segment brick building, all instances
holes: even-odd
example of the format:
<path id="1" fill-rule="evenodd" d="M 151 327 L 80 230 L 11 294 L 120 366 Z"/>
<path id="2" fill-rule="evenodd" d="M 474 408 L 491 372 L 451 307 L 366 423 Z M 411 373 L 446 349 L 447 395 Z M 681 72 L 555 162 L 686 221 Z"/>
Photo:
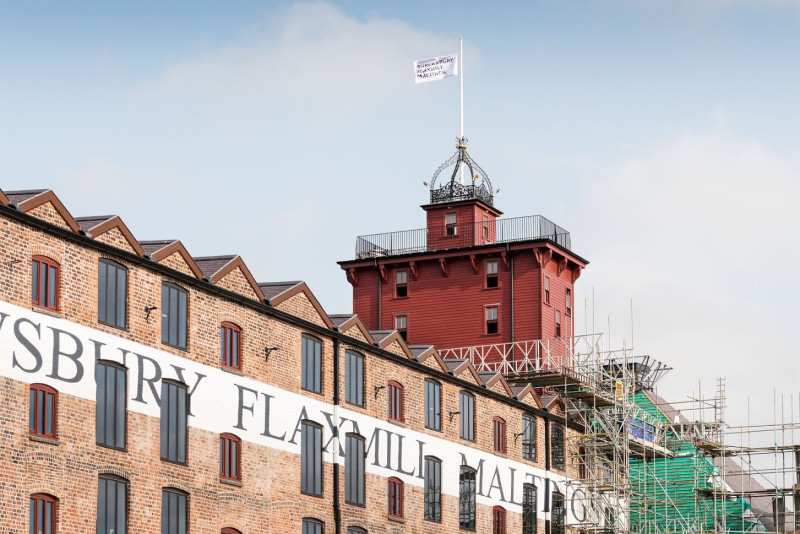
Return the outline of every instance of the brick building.
<path id="1" fill-rule="evenodd" d="M 529 385 L 508 383 L 502 374 L 479 372 L 468 360 L 444 358 L 436 344 L 472 344 L 469 331 L 452 343 L 419 329 L 411 313 L 406 333 L 385 322 L 396 310 L 378 314 L 356 297 L 357 314 L 327 315 L 304 282 L 257 283 L 240 256 L 192 257 L 178 240 L 138 241 L 118 216 L 73 217 L 51 190 L 0 192 L 0 383 L 2 431 L 0 435 L 0 531 L 11 533 L 235 533 L 492 532 L 557 533 L 585 511 L 570 492 L 569 479 L 579 478 L 579 469 L 568 443 L 581 429 L 567 420 L 558 397 L 541 396 Z M 526 276 L 571 281 L 551 288 L 571 286 L 584 262 L 555 240 L 540 239 L 518 252 L 540 266 Z M 409 297 L 415 295 L 431 269 L 474 269 L 477 261 L 459 251 L 458 261 L 440 258 L 407 261 Z M 517 249 L 486 242 L 469 244 L 483 259 L 498 258 L 499 291 L 524 282 L 505 274 L 505 258 L 517 258 Z M 490 203 L 463 202 L 465 213 L 498 215 Z M 373 273 L 384 276 L 371 259 L 372 270 L 352 265 L 360 285 Z M 551 332 L 543 319 L 525 335 Z M 512 325 L 501 318 L 501 333 Z"/>

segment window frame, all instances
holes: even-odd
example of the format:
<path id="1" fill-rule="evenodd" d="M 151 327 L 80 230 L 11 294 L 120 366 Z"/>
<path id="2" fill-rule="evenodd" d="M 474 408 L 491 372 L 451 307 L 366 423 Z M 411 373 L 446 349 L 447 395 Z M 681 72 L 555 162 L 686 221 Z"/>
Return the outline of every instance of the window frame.
<path id="1" fill-rule="evenodd" d="M 444 237 L 452 237 L 458 235 L 457 229 L 458 219 L 458 212 L 447 212 L 444 217 L 445 219 L 445 228 Z M 452 216 L 453 222 L 449 221 L 450 216 Z"/>
<path id="2" fill-rule="evenodd" d="M 493 419 L 493 451 L 497 453 L 506 454 L 507 452 L 507 427 L 505 419 L 496 415 Z"/>
<path id="3" fill-rule="evenodd" d="M 501 506 L 495 505 L 492 510 L 492 534 L 506 534 L 506 510 Z"/>
<path id="4" fill-rule="evenodd" d="M 555 311 L 555 337 L 560 339 L 562 332 L 561 311 L 557 308 Z"/>
<path id="5" fill-rule="evenodd" d="M 477 513 L 476 492 L 477 494 L 476 470 L 466 465 L 461 465 L 459 473 L 459 530 L 475 531 L 477 522 Z M 467 479 L 471 474 L 471 481 Z"/>
<path id="6" fill-rule="evenodd" d="M 408 298 L 408 270 L 406 269 L 395 270 L 395 298 Z M 400 279 L 402 275 L 403 280 L 401 283 Z"/>
<path id="7" fill-rule="evenodd" d="M 366 457 L 366 439 L 362 435 L 354 433 L 346 433 L 345 438 L 345 503 L 356 506 L 366 507 L 366 475 L 365 471 Z M 351 448 L 354 442 L 360 445 L 353 451 Z M 356 465 L 352 465 L 355 460 Z"/>
<path id="8" fill-rule="evenodd" d="M 123 365 L 116 362 L 105 360 L 97 360 L 95 367 L 96 387 L 95 410 L 95 431 L 96 445 L 117 450 L 127 451 L 127 416 L 128 394 L 128 369 Z M 109 434 L 108 427 L 109 414 L 113 414 L 114 426 L 114 439 L 105 441 Z M 108 395 L 108 374 L 110 370 L 114 370 L 113 395 Z M 101 397 L 101 387 L 99 374 L 102 367 L 105 373 L 105 386 L 102 392 L 102 401 Z M 121 418 L 121 443 L 118 444 Z M 114 397 L 109 408 L 108 402 L 109 397 Z M 99 410 L 102 404 L 102 424 Z M 122 385 L 122 394 L 117 390 Z M 120 385 L 120 372 L 122 372 L 122 381 Z M 101 426 L 105 429 L 102 433 Z M 122 404 L 120 408 L 120 399 Z"/>
<path id="9" fill-rule="evenodd" d="M 162 319 L 161 328 L 161 343 L 170 347 L 186 351 L 188 350 L 189 336 L 189 291 L 182 287 L 172 282 L 162 281 L 161 308 L 161 315 Z M 172 326 L 172 320 L 171 315 L 173 311 L 171 291 L 175 291 L 176 298 L 175 309 L 177 316 L 175 319 L 175 335 L 176 339 L 175 344 L 171 342 L 172 334 L 171 330 Z M 181 296 L 185 296 L 185 305 L 182 315 L 181 313 Z M 184 321 L 183 329 L 181 329 L 181 315 Z M 165 298 L 168 310 L 165 313 Z M 181 344 L 181 333 L 183 336 L 183 344 Z"/>
<path id="10" fill-rule="evenodd" d="M 240 371 L 242 362 L 242 339 L 243 331 L 241 327 L 234 323 L 229 321 L 222 321 L 220 325 L 220 364 L 222 368 L 232 369 Z M 235 349 L 235 354 L 236 362 L 233 361 L 233 349 Z"/>
<path id="11" fill-rule="evenodd" d="M 405 342 L 407 341 L 408 319 L 408 314 L 403 313 L 401 314 L 396 314 L 394 317 L 394 323 L 395 329 Z M 400 325 L 401 321 L 403 324 L 402 328 Z"/>
<path id="12" fill-rule="evenodd" d="M 485 289 L 495 289 L 499 288 L 499 275 L 498 260 L 494 259 L 485 261 Z M 490 272 L 493 270 L 495 272 Z"/>
<path id="13" fill-rule="evenodd" d="M 553 492 L 551 498 L 551 534 L 565 534 L 566 530 L 566 502 L 564 494 L 557 492 Z M 561 503 L 559 507 L 557 503 Z M 558 509 L 560 509 L 560 513 L 559 515 Z"/>
<path id="14" fill-rule="evenodd" d="M 323 454 L 322 438 L 323 440 L 323 427 L 319 424 L 313 421 L 307 420 L 301 421 L 301 447 L 300 460 L 301 464 L 300 475 L 300 488 L 301 494 L 309 495 L 322 498 L 324 490 L 324 474 L 322 452 Z M 305 440 L 307 435 L 307 428 L 314 433 L 314 444 L 307 444 Z M 313 452 L 311 459 L 307 456 L 309 452 Z M 317 478 L 319 482 L 319 486 L 317 489 Z"/>
<path id="15" fill-rule="evenodd" d="M 572 288 L 568 286 L 565 290 L 565 314 L 568 318 L 572 316 Z"/>
<path id="16" fill-rule="evenodd" d="M 231 433 L 222 433 L 219 438 L 220 444 L 220 470 L 219 475 L 220 479 L 237 482 L 241 482 L 242 478 L 241 469 L 241 454 L 242 442 L 239 437 Z M 235 451 L 233 450 L 235 445 Z"/>
<path id="17" fill-rule="evenodd" d="M 550 305 L 550 300 L 551 282 L 549 276 L 544 276 L 543 291 L 543 300 L 544 304 Z"/>
<path id="18" fill-rule="evenodd" d="M 499 312 L 499 304 L 489 304 L 484 306 L 484 316 L 485 326 L 484 335 L 500 335 Z M 492 309 L 494 312 L 495 318 L 490 318 Z M 489 331 L 493 329 L 496 331 Z"/>
<path id="19" fill-rule="evenodd" d="M 424 512 L 424 520 L 441 523 L 441 498 L 441 485 L 442 462 L 439 458 L 432 456 L 424 456 L 424 463 L 425 467 L 424 476 L 423 492 Z M 432 473 L 430 472 L 432 467 L 434 468 Z"/>
<path id="20" fill-rule="evenodd" d="M 565 471 L 566 466 L 565 455 L 566 457 L 565 444 L 565 439 L 564 427 L 561 425 L 553 422 L 550 426 L 550 438 L 551 468 L 561 471 Z M 556 440 L 560 440 L 559 444 Z"/>
<path id="21" fill-rule="evenodd" d="M 58 437 L 58 391 L 49 385 L 40 383 L 35 383 L 29 385 L 29 435 L 35 437 L 57 441 Z M 48 424 L 47 409 L 48 396 L 52 396 L 51 433 L 47 433 L 46 429 Z M 41 407 L 42 412 L 41 417 L 39 412 L 40 408 L 40 393 L 43 395 L 44 407 Z M 33 398 L 30 394 L 36 392 Z M 40 420 L 42 427 L 38 427 Z M 33 422 L 33 428 L 30 426 Z"/>
<path id="22" fill-rule="evenodd" d="M 489 238 L 489 219 L 488 217 L 484 215 L 482 220 L 483 236 L 484 240 L 488 240 Z"/>
<path id="23" fill-rule="evenodd" d="M 389 477 L 387 481 L 387 514 L 389 518 L 402 519 L 404 515 L 404 484 L 402 480 L 396 477 Z"/>
<path id="24" fill-rule="evenodd" d="M 475 399 L 475 395 L 465 390 L 460 390 L 459 395 L 459 437 L 464 440 L 469 441 L 474 443 L 476 439 L 475 427 L 476 420 Z M 465 406 L 467 399 L 471 400 L 468 414 Z"/>
<path id="25" fill-rule="evenodd" d="M 345 403 L 362 408 L 366 406 L 366 358 L 362 353 L 347 349 L 345 351 Z M 355 365 L 356 371 L 355 384 L 351 375 L 352 370 L 351 365 Z M 355 395 L 355 399 L 351 398 L 351 395 Z M 358 376 L 360 368 L 360 377 Z"/>
<path id="26" fill-rule="evenodd" d="M 324 530 L 325 524 L 321 520 L 311 517 L 302 517 L 301 528 L 302 534 L 324 534 Z M 315 529 L 312 531 L 308 530 L 311 528 Z"/>
<path id="27" fill-rule="evenodd" d="M 129 480 L 110 473 L 100 473 L 98 476 L 97 499 L 97 511 L 96 530 L 97 534 L 105 534 L 109 531 L 108 526 L 108 518 L 109 500 L 107 499 L 108 493 L 107 490 L 101 499 L 101 481 L 106 481 L 106 489 L 109 483 L 113 483 L 117 492 L 121 489 L 125 492 L 121 503 L 123 508 L 121 515 L 117 507 L 120 503 L 118 494 L 113 500 L 114 515 L 119 518 L 120 514 L 125 527 L 124 532 L 128 532 L 129 496 Z M 101 500 L 105 499 L 106 509 L 105 516 L 106 524 L 101 531 L 100 517 Z M 113 532 L 121 532 L 118 528 L 119 524 L 119 519 L 113 527 Z M 117 487 L 122 484 L 122 488 Z"/>
<path id="28" fill-rule="evenodd" d="M 184 529 L 176 534 L 189 534 L 190 514 L 190 495 L 184 491 L 174 487 L 162 487 L 161 520 L 161 534 L 175 534 L 174 532 L 164 530 L 165 524 L 165 505 L 172 506 L 164 499 L 169 495 L 175 495 L 178 499 L 178 519 L 180 522 L 180 504 L 183 503 L 184 513 L 183 512 Z M 169 518 L 168 516 L 166 526 L 169 530 Z M 172 512 L 168 508 L 167 512 Z M 180 530 L 180 523 L 178 527 Z"/>
<path id="29" fill-rule="evenodd" d="M 395 380 L 389 380 L 387 383 L 387 416 L 390 421 L 400 422 L 400 423 L 404 422 L 404 386 Z"/>
<path id="30" fill-rule="evenodd" d="M 98 322 L 107 326 L 124 330 L 128 330 L 128 279 L 129 271 L 127 267 L 109 258 L 98 258 L 98 279 L 97 290 L 98 294 L 97 309 L 97 316 Z M 115 291 L 113 295 L 115 319 L 121 310 L 123 316 L 121 325 L 118 320 L 110 321 L 107 315 L 109 307 L 108 288 L 108 283 L 109 277 L 107 272 L 112 269 L 115 271 Z M 101 280 L 104 280 L 106 285 L 105 310 L 105 316 L 101 318 Z M 124 273 L 124 288 L 122 296 L 123 302 L 121 309 L 117 300 L 119 296 L 119 282 L 118 273 Z M 101 277 L 101 266 L 105 266 L 106 270 L 105 276 Z"/>
<path id="31" fill-rule="evenodd" d="M 175 380 L 167 379 L 162 379 L 160 417 L 160 460 L 180 465 L 188 465 L 188 418 L 190 410 L 190 397 L 187 385 Z M 179 420 L 174 422 L 176 428 L 175 459 L 171 458 L 170 433 L 172 407 L 168 401 L 166 393 L 169 388 L 174 388 L 178 391 L 183 390 L 185 412 L 183 416 L 183 424 L 179 425 L 181 418 L 179 411 L 180 403 L 180 398 L 176 398 L 177 406 L 174 407 L 175 415 Z M 181 460 L 181 442 L 183 446 Z M 167 433 L 166 439 L 164 435 L 165 429 Z M 165 446 L 167 450 L 165 455 Z"/>
<path id="32" fill-rule="evenodd" d="M 58 530 L 58 517 L 59 499 L 52 495 L 44 493 L 34 493 L 29 496 L 29 529 L 33 528 L 34 532 L 41 532 L 45 531 L 40 523 L 40 520 L 45 521 L 47 514 L 47 503 L 52 504 L 52 509 L 50 515 L 50 526 L 51 534 L 56 534 Z M 42 518 L 39 514 L 39 503 L 42 502 Z"/>
<path id="33" fill-rule="evenodd" d="M 442 388 L 441 383 L 431 378 L 425 378 L 424 383 L 424 402 L 425 428 L 439 432 L 442 432 Z M 431 401 L 435 401 L 433 406 L 429 406 L 429 385 L 430 385 L 433 391 L 438 393 L 435 399 L 430 399 Z M 428 423 L 434 423 L 433 427 Z"/>
<path id="34" fill-rule="evenodd" d="M 32 305 L 40 309 L 44 309 L 59 313 L 60 307 L 60 289 L 61 267 L 60 263 L 49 257 L 41 255 L 33 255 L 32 260 L 31 283 L 32 287 L 31 291 Z M 41 265 L 47 265 L 45 286 L 46 288 L 44 297 L 46 302 L 43 304 L 41 301 L 42 292 Z M 53 303 L 50 302 L 50 290 L 54 286 L 52 297 Z M 50 271 L 54 268 L 54 272 Z"/>
<path id="35" fill-rule="evenodd" d="M 526 482 L 523 486 L 522 513 L 522 534 L 537 534 L 537 509 L 538 491 L 536 486 Z M 532 524 L 526 524 L 526 519 L 532 522 Z M 531 506 L 526 512 L 526 505 Z"/>
<path id="36" fill-rule="evenodd" d="M 301 336 L 301 389 L 320 395 L 323 395 L 323 359 L 324 345 L 321 339 L 304 332 Z M 314 353 L 309 355 L 306 351 L 309 346 L 314 347 Z M 311 368 L 309 371 L 308 366 L 309 359 L 311 359 Z M 310 379 L 311 384 L 307 383 Z"/>
<path id="37" fill-rule="evenodd" d="M 535 462 L 537 454 L 536 433 L 536 419 L 533 415 L 526 413 L 522 413 L 522 457 L 526 460 Z"/>

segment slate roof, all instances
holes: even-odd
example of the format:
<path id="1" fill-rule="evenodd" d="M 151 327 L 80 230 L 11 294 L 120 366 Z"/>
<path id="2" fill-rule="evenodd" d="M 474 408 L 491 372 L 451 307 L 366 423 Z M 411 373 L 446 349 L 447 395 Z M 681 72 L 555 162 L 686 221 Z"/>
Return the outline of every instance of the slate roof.
<path id="1" fill-rule="evenodd" d="M 9 191 L 5 191 L 5 194 L 8 199 L 10 204 L 15 206 L 29 199 L 34 197 L 47 191 L 47 189 L 38 189 L 34 190 L 27 190 Z"/>
<path id="2" fill-rule="evenodd" d="M 302 283 L 302 281 L 286 281 L 282 282 L 258 283 L 258 285 L 268 302 L 269 301 L 288 290 Z"/>
<path id="3" fill-rule="evenodd" d="M 176 239 L 170 239 L 166 240 L 159 240 L 143 241 L 139 241 L 140 246 L 142 247 L 145 252 L 146 256 L 151 256 L 155 253 L 177 241 Z"/>
<path id="4" fill-rule="evenodd" d="M 116 216 L 114 215 L 103 215 L 99 216 L 95 216 L 77 217 L 75 219 L 79 226 L 82 231 L 87 232 L 91 229 Z"/>
<path id="5" fill-rule="evenodd" d="M 339 327 L 357 315 L 353 314 L 334 314 L 328 316 L 331 320 L 335 328 L 339 329 Z"/>
<path id="6" fill-rule="evenodd" d="M 236 255 L 227 255 L 223 256 L 193 257 L 192 259 L 201 271 L 204 278 L 211 280 L 214 274 L 218 272 L 237 257 Z"/>

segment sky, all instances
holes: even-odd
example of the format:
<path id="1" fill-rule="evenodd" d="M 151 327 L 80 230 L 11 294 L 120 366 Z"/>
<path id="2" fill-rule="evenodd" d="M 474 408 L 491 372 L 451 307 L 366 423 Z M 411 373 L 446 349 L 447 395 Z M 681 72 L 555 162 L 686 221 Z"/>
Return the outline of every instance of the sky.
<path id="1" fill-rule="evenodd" d="M 457 51 L 459 36 L 464 38 L 465 131 L 471 153 L 501 190 L 494 202 L 508 217 L 542 214 L 571 232 L 574 251 L 591 262 L 576 284 L 576 332 L 603 331 L 614 348 L 626 344 L 675 368 L 659 385 L 660 394 L 674 400 L 715 390 L 717 377 L 726 376 L 728 420 L 746 422 L 749 403 L 752 421 L 772 422 L 775 398 L 778 417 L 800 419 L 800 334 L 799 213 L 796 207 L 800 191 L 800 0 L 558 0 L 515 2 L 384 1 L 310 2 L 8 2 L 0 1 L 0 186 L 5 190 L 52 187 L 74 216 L 119 214 L 139 240 L 179 238 L 193 255 L 241 254 L 258 281 L 305 280 L 330 314 L 352 312 L 351 288 L 335 261 L 353 258 L 356 235 L 424 227 L 425 182 L 453 152 L 458 129 L 458 79 L 414 86 L 412 61 Z"/>

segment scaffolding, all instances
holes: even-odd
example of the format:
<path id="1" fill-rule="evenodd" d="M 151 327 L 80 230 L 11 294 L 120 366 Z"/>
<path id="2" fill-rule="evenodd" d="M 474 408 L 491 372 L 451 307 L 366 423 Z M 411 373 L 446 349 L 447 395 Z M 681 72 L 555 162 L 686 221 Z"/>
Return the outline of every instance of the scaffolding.
<path id="1" fill-rule="evenodd" d="M 699 394 L 681 402 L 668 402 L 655 393 L 657 385 L 671 368 L 649 356 L 635 355 L 632 349 L 604 350 L 601 333 L 581 336 L 446 349 L 439 351 L 445 359 L 469 359 L 480 372 L 502 372 L 510 384 L 531 385 L 543 394 L 558 395 L 564 405 L 564 424 L 577 424 L 583 431 L 567 433 L 567 487 L 574 513 L 564 528 L 581 533 L 595 532 L 629 534 L 796 532 L 800 513 L 800 447 L 795 440 L 795 432 L 800 430 L 791 401 L 788 419 L 781 401 L 781 411 L 775 408 L 773 424 L 729 426 L 725 418 L 726 395 L 724 379 L 718 379 L 714 393 L 708 399 Z"/>

